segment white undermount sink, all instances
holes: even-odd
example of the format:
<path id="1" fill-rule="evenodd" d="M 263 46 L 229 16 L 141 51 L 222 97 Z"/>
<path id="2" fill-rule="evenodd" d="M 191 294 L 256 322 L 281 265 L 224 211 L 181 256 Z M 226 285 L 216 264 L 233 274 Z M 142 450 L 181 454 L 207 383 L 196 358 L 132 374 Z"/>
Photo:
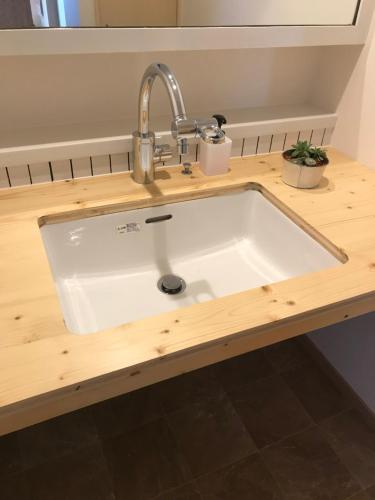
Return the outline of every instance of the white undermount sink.
<path id="1" fill-rule="evenodd" d="M 283 213 L 257 185 L 250 185 L 245 189 L 229 190 L 216 196 L 56 223 L 47 223 L 40 228 L 53 274 L 67 328 L 75 334 L 87 334 L 187 306 L 338 265 L 340 261 L 317 241 Z M 160 278 L 172 274 L 185 280 L 186 289 L 174 295 L 163 293 L 157 285 Z"/>

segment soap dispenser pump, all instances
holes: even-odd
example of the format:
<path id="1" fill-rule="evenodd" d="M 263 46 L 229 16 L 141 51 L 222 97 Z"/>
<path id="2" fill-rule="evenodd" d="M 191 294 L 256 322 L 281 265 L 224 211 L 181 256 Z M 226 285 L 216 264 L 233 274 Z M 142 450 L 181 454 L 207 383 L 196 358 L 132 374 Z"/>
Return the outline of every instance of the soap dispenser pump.
<path id="1" fill-rule="evenodd" d="M 232 143 L 231 139 L 227 138 L 224 131 L 221 129 L 222 125 L 227 123 L 226 118 L 222 115 L 212 115 L 217 121 L 219 125 L 212 125 L 202 128 L 200 132 L 200 167 L 204 174 L 208 176 L 215 175 L 221 175 L 227 173 L 229 169 L 229 165 Z"/>
<path id="2" fill-rule="evenodd" d="M 222 129 L 222 126 L 226 124 L 227 124 L 227 120 L 225 116 L 221 114 L 214 114 L 212 117 L 216 119 L 218 123 L 219 128 Z"/>

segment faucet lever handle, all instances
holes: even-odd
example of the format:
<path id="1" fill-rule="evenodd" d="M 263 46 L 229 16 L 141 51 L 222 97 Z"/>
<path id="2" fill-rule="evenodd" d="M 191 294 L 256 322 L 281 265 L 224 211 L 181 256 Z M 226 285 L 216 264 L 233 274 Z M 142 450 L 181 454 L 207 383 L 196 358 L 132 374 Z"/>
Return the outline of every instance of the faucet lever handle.
<path id="1" fill-rule="evenodd" d="M 213 117 L 214 118 L 217 120 L 218 126 L 221 129 L 223 125 L 227 124 L 227 120 L 225 116 L 221 114 L 214 114 Z"/>
<path id="2" fill-rule="evenodd" d="M 161 145 L 156 145 L 154 149 L 154 164 L 159 163 L 163 163 L 163 162 L 171 160 L 173 156 L 171 148 L 169 144 L 163 144 Z"/>

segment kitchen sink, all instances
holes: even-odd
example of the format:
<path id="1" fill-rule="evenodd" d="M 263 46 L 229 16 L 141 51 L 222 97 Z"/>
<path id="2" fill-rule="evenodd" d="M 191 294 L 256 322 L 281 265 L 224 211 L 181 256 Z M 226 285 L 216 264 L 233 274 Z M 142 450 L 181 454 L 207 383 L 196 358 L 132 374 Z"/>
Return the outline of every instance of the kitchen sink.
<path id="1" fill-rule="evenodd" d="M 335 247 L 311 230 L 305 223 L 283 206 L 258 184 L 249 184 L 243 188 L 221 190 L 204 198 L 169 203 L 161 205 L 75 219 L 62 221 L 47 217 L 41 220 L 41 232 L 57 289 L 66 325 L 72 333 L 87 334 L 180 308 L 281 281 L 305 274 L 340 265 L 346 259 Z"/>

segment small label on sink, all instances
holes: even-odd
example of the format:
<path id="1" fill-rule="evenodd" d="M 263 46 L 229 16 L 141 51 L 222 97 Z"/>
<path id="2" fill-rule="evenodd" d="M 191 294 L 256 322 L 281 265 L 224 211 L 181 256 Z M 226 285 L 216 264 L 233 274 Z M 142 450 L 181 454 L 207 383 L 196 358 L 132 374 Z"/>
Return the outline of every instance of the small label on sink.
<path id="1" fill-rule="evenodd" d="M 134 223 L 130 223 L 122 225 L 117 226 L 116 229 L 119 234 L 129 233 L 132 232 L 139 232 L 140 230 L 140 224 L 133 222 Z"/>

